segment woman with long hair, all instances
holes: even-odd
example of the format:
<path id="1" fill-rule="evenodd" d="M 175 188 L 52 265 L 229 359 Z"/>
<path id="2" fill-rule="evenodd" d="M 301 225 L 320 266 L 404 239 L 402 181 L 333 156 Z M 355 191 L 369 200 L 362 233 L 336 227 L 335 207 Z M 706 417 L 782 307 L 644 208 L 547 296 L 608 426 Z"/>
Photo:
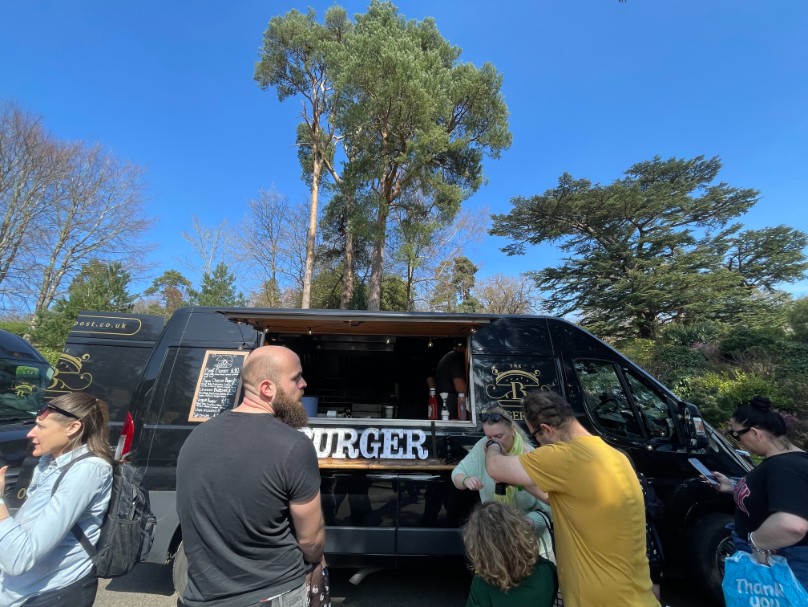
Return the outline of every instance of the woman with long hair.
<path id="1" fill-rule="evenodd" d="M 107 407 L 101 400 L 84 393 L 68 393 L 46 403 L 37 414 L 35 426 L 27 435 L 33 444 L 33 455 L 40 458 L 28 489 L 27 499 L 15 515 L 11 515 L 4 501 L 0 498 L 0 604 L 4 607 L 42 607 L 56 605 L 75 607 L 92 607 L 97 589 L 97 579 L 92 560 L 71 530 L 77 523 L 93 545 L 97 543 L 111 493 L 113 459 L 110 451 Z M 0 470 L 0 496 L 5 492 L 5 466 Z"/>
<path id="2" fill-rule="evenodd" d="M 465 547 L 474 575 L 466 607 L 551 607 L 557 595 L 558 585 L 555 567 L 552 562 L 538 555 L 537 538 L 525 517 L 514 507 L 495 501 L 489 501 L 476 508 L 463 530 Z"/>
<path id="3" fill-rule="evenodd" d="M 759 562 L 766 563 L 770 554 L 777 554 L 785 557 L 797 579 L 808 591 L 808 482 L 808 454 L 788 440 L 785 419 L 773 409 L 768 398 L 756 396 L 747 404 L 736 409 L 729 422 L 728 434 L 750 453 L 765 459 L 736 484 L 718 471 L 713 473 L 719 482 L 718 491 L 733 493 L 736 506 L 733 540 L 737 549 L 752 553 Z"/>
<path id="4" fill-rule="evenodd" d="M 540 492 L 536 496 L 517 486 L 500 486 L 498 493 L 496 483 L 488 474 L 485 467 L 485 444 L 490 440 L 500 443 L 504 452 L 510 455 L 519 455 L 533 450 L 525 433 L 514 421 L 510 413 L 500 406 L 493 406 L 481 412 L 479 416 L 485 436 L 476 443 L 466 456 L 452 471 L 451 478 L 455 487 L 460 490 L 479 491 L 481 502 L 496 501 L 514 506 L 521 510 L 533 529 L 539 540 L 541 556 L 554 560 L 551 535 L 549 527 L 551 509 L 547 502 L 547 494 Z"/>

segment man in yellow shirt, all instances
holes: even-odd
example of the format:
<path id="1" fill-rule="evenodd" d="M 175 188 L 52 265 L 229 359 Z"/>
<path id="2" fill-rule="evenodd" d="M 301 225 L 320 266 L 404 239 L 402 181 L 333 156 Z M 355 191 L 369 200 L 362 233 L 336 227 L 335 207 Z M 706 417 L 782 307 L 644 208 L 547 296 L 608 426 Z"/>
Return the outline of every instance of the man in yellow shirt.
<path id="1" fill-rule="evenodd" d="M 507 457 L 495 440 L 488 441 L 486 451 L 486 469 L 494 480 L 514 485 L 537 486 L 548 493 L 554 516 L 558 573 L 561 591 L 566 607 L 658 607 L 659 603 L 653 594 L 647 557 L 644 501 L 640 485 L 631 463 L 624 454 L 609 446 L 600 438 L 589 433 L 578 421 L 569 403 L 554 392 L 538 391 L 529 394 L 522 402 L 524 417 L 531 434 L 542 447 L 518 457 Z"/>

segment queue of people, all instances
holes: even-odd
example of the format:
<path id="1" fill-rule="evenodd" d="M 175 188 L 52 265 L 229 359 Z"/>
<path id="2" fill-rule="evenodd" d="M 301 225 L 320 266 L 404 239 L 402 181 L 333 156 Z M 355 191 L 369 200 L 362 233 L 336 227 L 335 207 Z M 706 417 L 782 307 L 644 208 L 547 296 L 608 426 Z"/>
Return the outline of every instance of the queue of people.
<path id="1" fill-rule="evenodd" d="M 457 490 L 479 492 L 480 502 L 462 531 L 473 576 L 467 606 L 552 606 L 559 590 L 567 607 L 625 605 L 659 607 L 659 586 L 651 579 L 645 500 L 640 482 L 628 457 L 589 432 L 578 420 L 569 402 L 554 392 L 536 390 L 521 401 L 527 435 L 504 408 L 494 406 L 479 413 L 484 435 L 450 474 Z M 271 607 L 328 606 L 324 523 L 317 458 L 312 441 L 296 430 L 308 422 L 301 400 L 306 384 L 298 355 L 283 346 L 264 346 L 249 353 L 241 372 L 243 399 L 238 406 L 195 428 L 183 445 L 177 464 L 177 504 L 188 565 L 186 586 L 181 591 L 181 602 L 188 607 L 261 604 Z M 76 523 L 95 545 L 110 498 L 113 460 L 109 447 L 107 408 L 102 401 L 83 393 L 71 393 L 50 401 L 39 412 L 29 436 L 39 459 L 24 504 L 13 517 L 0 497 L 0 606 L 35 607 L 54 605 L 92 606 L 98 581 L 92 560 L 72 531 Z M 734 545 L 765 564 L 774 553 L 785 558 L 801 585 L 808 586 L 808 455 L 787 439 L 785 421 L 766 398 L 756 397 L 733 413 L 728 432 L 746 450 L 764 460 L 739 482 L 715 472 L 719 491 L 732 492 L 737 506 L 733 534 Z M 0 496 L 5 490 L 4 467 L 0 471 Z"/>

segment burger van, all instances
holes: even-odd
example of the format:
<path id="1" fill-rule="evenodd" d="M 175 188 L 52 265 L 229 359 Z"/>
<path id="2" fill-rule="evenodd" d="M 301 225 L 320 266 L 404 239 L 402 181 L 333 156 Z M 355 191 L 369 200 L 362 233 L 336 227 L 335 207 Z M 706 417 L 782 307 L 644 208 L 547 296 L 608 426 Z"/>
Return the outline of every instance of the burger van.
<path id="1" fill-rule="evenodd" d="M 703 421 L 696 406 L 681 399 L 613 348 L 570 322 L 551 316 L 415 313 L 327 310 L 191 307 L 177 310 L 164 326 L 128 390 L 106 391 L 113 410 L 128 407 L 133 417 L 131 461 L 145 469 L 152 507 L 158 521 L 149 561 L 163 563 L 181 552 L 182 533 L 175 507 L 176 463 L 181 444 L 195 427 L 240 402 L 239 372 L 249 351 L 266 344 L 284 345 L 299 354 L 307 384 L 304 400 L 310 424 L 302 430 L 314 443 L 322 478 L 321 495 L 327 529 L 326 552 L 332 566 L 393 567 L 424 564 L 425 559 L 459 559 L 464 551 L 458 530 L 479 498 L 476 493 L 457 490 L 450 481 L 450 471 L 482 435 L 479 413 L 492 405 L 502 405 L 521 421 L 520 400 L 532 390 L 552 390 L 567 398 L 584 426 L 630 456 L 637 470 L 645 475 L 663 505 L 655 520 L 669 574 L 689 575 L 719 598 L 723 558 L 733 551 L 727 528 L 734 510 L 730 496 L 713 491 L 687 460 L 693 457 L 733 478 L 743 476 L 752 466 L 720 433 Z M 459 340 L 464 343 L 468 387 L 466 419 L 430 419 L 428 381 L 439 359 Z M 117 336 L 116 348 L 95 349 L 109 343 L 103 327 L 93 334 L 93 324 L 112 315 L 87 311 L 79 317 L 80 339 L 72 334 L 67 344 L 72 358 L 81 358 L 85 372 L 94 379 L 83 388 L 91 393 L 107 372 L 121 373 L 127 347 L 125 337 Z M 182 576 L 181 557 L 174 564 Z"/>

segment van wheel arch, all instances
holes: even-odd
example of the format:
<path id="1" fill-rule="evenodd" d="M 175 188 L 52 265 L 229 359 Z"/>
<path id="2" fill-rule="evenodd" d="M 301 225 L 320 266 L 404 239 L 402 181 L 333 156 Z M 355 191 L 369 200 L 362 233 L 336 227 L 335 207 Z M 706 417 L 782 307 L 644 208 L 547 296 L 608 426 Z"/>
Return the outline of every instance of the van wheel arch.
<path id="1" fill-rule="evenodd" d="M 703 587 L 717 604 L 722 604 L 723 598 L 723 593 L 721 585 L 724 571 L 724 560 L 735 551 L 731 538 L 731 531 L 725 527 L 734 520 L 732 515 L 722 512 L 707 512 L 700 516 L 693 527 L 689 538 L 688 553 L 690 565 L 690 573 L 696 582 Z"/>

